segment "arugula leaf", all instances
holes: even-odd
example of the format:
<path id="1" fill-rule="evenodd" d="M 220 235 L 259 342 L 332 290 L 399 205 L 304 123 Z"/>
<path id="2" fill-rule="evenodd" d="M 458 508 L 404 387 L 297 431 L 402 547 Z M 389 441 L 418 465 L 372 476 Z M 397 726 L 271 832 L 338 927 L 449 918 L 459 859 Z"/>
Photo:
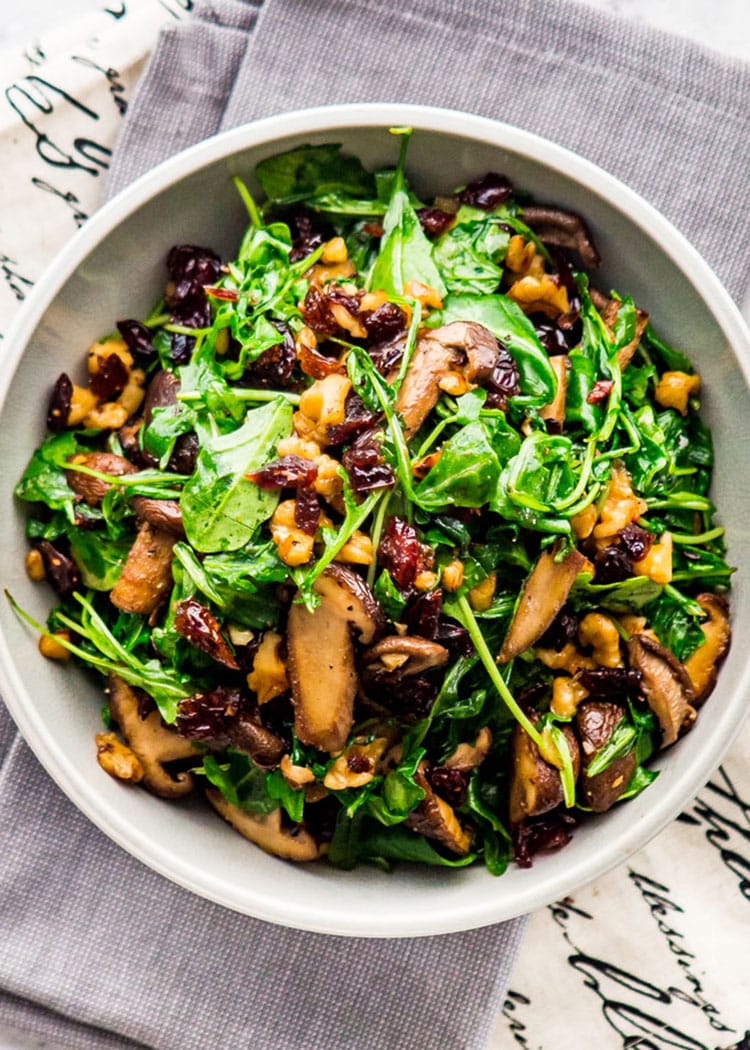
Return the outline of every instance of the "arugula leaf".
<path id="1" fill-rule="evenodd" d="M 433 259 L 439 267 L 449 293 L 462 293 L 487 294 L 496 291 L 499 286 L 503 271 L 501 264 L 504 259 L 511 235 L 499 219 L 483 215 L 481 220 L 463 221 L 459 212 L 456 223 L 441 236 L 433 247 Z"/>
<path id="2" fill-rule="evenodd" d="M 532 324 L 517 304 L 502 294 L 490 295 L 449 295 L 445 300 L 443 310 L 430 315 L 430 326 L 446 325 L 455 321 L 471 321 L 480 323 L 490 330 L 504 345 L 513 358 L 519 370 L 522 404 L 542 406 L 553 400 L 557 387 L 556 376 L 549 362 L 549 358 L 540 341 Z"/>
<path id="3" fill-rule="evenodd" d="M 387 569 L 383 569 L 374 585 L 373 591 L 376 598 L 389 618 L 394 622 L 399 622 L 407 604 L 407 599 L 397 587 Z"/>
<path id="4" fill-rule="evenodd" d="M 279 398 L 261 407 L 248 412 L 245 423 L 234 432 L 207 438 L 201 447 L 194 472 L 184 487 L 180 500 L 187 539 L 196 550 L 206 552 L 237 550 L 251 540 L 257 527 L 273 513 L 279 498 L 279 489 L 264 490 L 245 478 L 246 474 L 261 467 L 273 458 L 278 442 L 291 432 L 293 409 L 284 398 Z"/>
<path id="5" fill-rule="evenodd" d="M 175 405 L 157 406 L 152 411 L 149 425 L 141 429 L 139 436 L 142 440 L 142 446 L 146 452 L 158 459 L 160 469 L 165 469 L 172 455 L 178 437 L 195 430 L 195 415 L 188 405 L 179 403 Z"/>
<path id="6" fill-rule="evenodd" d="M 700 625 L 704 616 L 699 616 L 692 612 L 690 607 L 680 602 L 670 593 L 663 593 L 654 601 L 646 606 L 644 611 L 661 644 L 671 651 L 682 663 L 706 641 Z"/>
<path id="7" fill-rule="evenodd" d="M 388 208 L 383 220 L 383 231 L 378 252 L 367 280 L 367 290 L 384 290 L 390 295 L 402 297 L 407 281 L 415 280 L 433 288 L 442 296 L 446 294 L 446 287 L 432 257 L 432 245 L 424 232 L 407 190 L 405 181 L 404 166 L 410 131 L 402 131 L 403 135 L 399 160 Z"/>

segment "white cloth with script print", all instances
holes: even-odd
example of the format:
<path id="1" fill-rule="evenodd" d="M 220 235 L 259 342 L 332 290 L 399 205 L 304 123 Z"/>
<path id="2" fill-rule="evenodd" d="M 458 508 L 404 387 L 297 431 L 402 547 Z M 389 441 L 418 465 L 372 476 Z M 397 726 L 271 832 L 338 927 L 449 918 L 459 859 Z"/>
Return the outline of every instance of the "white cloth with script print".
<path id="1" fill-rule="evenodd" d="M 491 1035 L 490 1050 L 607 1050 L 611 1048 L 714 1050 L 750 1046 L 750 889 L 750 725 L 725 763 L 680 819 L 621 868 L 571 897 L 531 916 L 504 1009 Z M 20 53 L 3 56 L 0 66 L 4 92 L 0 116 L 0 336 L 55 253 L 103 200 L 103 178 L 122 115 L 161 23 L 184 17 L 192 0 L 111 0 L 108 7 Z"/>

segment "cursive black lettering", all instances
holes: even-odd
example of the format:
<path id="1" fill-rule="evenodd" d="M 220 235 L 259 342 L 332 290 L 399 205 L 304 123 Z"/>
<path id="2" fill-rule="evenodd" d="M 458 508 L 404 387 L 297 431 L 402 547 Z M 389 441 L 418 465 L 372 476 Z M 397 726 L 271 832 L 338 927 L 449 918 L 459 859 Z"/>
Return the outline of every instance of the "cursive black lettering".
<path id="1" fill-rule="evenodd" d="M 28 289 L 33 286 L 34 281 L 22 275 L 16 268 L 18 265 L 17 261 L 0 252 L 0 272 L 7 286 L 17 301 L 21 301 L 25 300 Z"/>
<path id="2" fill-rule="evenodd" d="M 529 1045 L 527 1037 L 522 1034 L 527 1031 L 527 1027 L 520 1018 L 512 1016 L 517 1009 L 518 1005 L 531 1005 L 531 1001 L 526 996 L 509 989 L 502 1011 L 502 1015 L 508 1023 L 508 1028 L 515 1042 L 525 1050 L 529 1050 Z"/>
<path id="3" fill-rule="evenodd" d="M 120 114 L 124 115 L 127 110 L 127 102 L 125 98 L 125 86 L 121 80 L 121 75 L 118 70 L 111 67 L 106 68 L 102 66 L 85 56 L 72 55 L 72 61 L 101 73 L 105 78 L 109 86 L 109 90 L 115 104 Z"/>
<path id="4" fill-rule="evenodd" d="M 51 140 L 48 134 L 35 122 L 38 117 L 48 115 L 53 112 L 57 102 L 66 102 L 83 115 L 93 120 L 100 119 L 95 112 L 61 88 L 35 75 L 30 75 L 5 89 L 5 97 L 11 107 L 36 139 L 36 150 L 39 157 L 51 166 L 83 171 L 95 176 L 99 174 L 98 167 L 83 163 L 74 155 L 75 151 L 82 152 L 83 159 L 87 160 L 86 154 L 80 150 L 80 145 L 90 143 L 89 139 L 76 139 L 73 143 L 73 150 L 69 151 Z"/>
<path id="5" fill-rule="evenodd" d="M 81 227 L 88 217 L 87 213 L 81 210 L 79 198 L 71 191 L 66 192 L 57 188 L 39 177 L 33 176 L 31 182 L 36 188 L 52 195 L 57 198 L 70 208 L 73 213 L 73 220 L 77 228 Z"/>
<path id="6" fill-rule="evenodd" d="M 122 19 L 127 14 L 127 8 L 125 0 L 120 0 L 119 5 L 113 4 L 109 7 L 104 8 L 104 13 L 108 14 L 116 20 Z"/>

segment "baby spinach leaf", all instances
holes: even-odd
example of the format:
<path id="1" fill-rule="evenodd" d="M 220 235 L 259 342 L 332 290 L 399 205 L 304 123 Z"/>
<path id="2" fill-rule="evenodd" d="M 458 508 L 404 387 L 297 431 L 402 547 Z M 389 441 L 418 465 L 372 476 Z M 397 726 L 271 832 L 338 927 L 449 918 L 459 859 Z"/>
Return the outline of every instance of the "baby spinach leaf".
<path id="1" fill-rule="evenodd" d="M 266 788 L 266 772 L 256 766 L 245 753 L 229 749 L 226 754 L 226 761 L 220 762 L 212 755 L 204 755 L 202 771 L 212 785 L 232 804 L 255 814 L 266 814 L 277 808 L 277 801 L 269 797 Z"/>
<path id="2" fill-rule="evenodd" d="M 192 431 L 195 427 L 195 414 L 185 402 L 175 405 L 157 406 L 152 411 L 150 424 L 141 431 L 144 450 L 159 460 L 159 469 L 164 469 L 170 460 L 178 437 Z"/>
<path id="3" fill-rule="evenodd" d="M 371 859 L 399 860 L 438 866 L 462 867 L 472 863 L 476 858 L 476 853 L 472 852 L 463 857 L 446 857 L 439 853 L 427 839 L 401 824 L 387 827 L 374 822 L 362 832 L 357 848 L 358 856 L 362 859 Z"/>
<path id="4" fill-rule="evenodd" d="M 655 355 L 665 370 L 682 371 L 688 374 L 692 374 L 694 370 L 688 357 L 680 350 L 668 344 L 659 337 L 649 322 L 646 328 L 642 340 L 644 347 L 650 354 Z"/>
<path id="5" fill-rule="evenodd" d="M 247 473 L 258 469 L 273 458 L 279 440 L 291 432 L 293 409 L 285 399 L 280 398 L 248 412 L 245 423 L 234 432 L 207 439 L 201 447 L 194 472 L 184 487 L 181 498 L 183 520 L 188 541 L 197 551 L 208 552 L 237 550 L 251 540 L 257 527 L 273 513 L 279 498 L 278 490 L 263 490 L 245 477 Z"/>
<path id="6" fill-rule="evenodd" d="M 607 584 L 594 584 L 590 573 L 582 573 L 577 577 L 569 596 L 569 600 L 575 610 L 600 606 L 610 611 L 623 613 L 642 608 L 659 597 L 663 587 L 645 576 L 634 576 L 619 583 Z"/>
<path id="7" fill-rule="evenodd" d="M 133 536 L 124 536 L 114 539 L 101 530 L 83 530 L 71 527 L 68 531 L 71 556 L 78 567 L 84 587 L 100 591 L 108 591 L 113 588 L 119 576 L 133 542 Z"/>
<path id="8" fill-rule="evenodd" d="M 480 507 L 489 501 L 495 491 L 500 473 L 500 464 L 482 423 L 474 422 L 463 427 L 451 438 L 443 444 L 440 458 L 414 490 L 415 501 L 426 510 L 435 510 L 449 506 Z"/>
<path id="9" fill-rule="evenodd" d="M 459 294 L 446 297 L 443 310 L 430 316 L 431 325 L 446 324 L 460 320 L 480 323 L 490 330 L 504 345 L 513 358 L 519 370 L 521 395 L 526 404 L 544 405 L 553 400 L 557 386 L 556 377 L 549 362 L 549 358 L 540 341 L 532 324 L 517 304 L 502 294 L 490 295 Z"/>
<path id="10" fill-rule="evenodd" d="M 394 622 L 399 622 L 407 604 L 407 599 L 397 587 L 387 569 L 383 569 L 374 585 L 373 591 L 376 598 L 389 618 Z"/>
<path id="11" fill-rule="evenodd" d="M 433 258 L 438 265 L 449 293 L 461 293 L 488 294 L 497 290 L 502 276 L 502 264 L 511 235 L 502 226 L 499 220 L 483 216 L 481 221 L 459 221 L 442 235 L 433 247 Z"/>
<path id="12" fill-rule="evenodd" d="M 704 643 L 705 638 L 700 625 L 703 620 L 691 611 L 691 607 L 680 602 L 670 593 L 663 593 L 654 601 L 646 606 L 644 611 L 662 645 L 669 649 L 680 661 L 684 661 Z"/>
<path id="13" fill-rule="evenodd" d="M 80 449 L 73 431 L 66 431 L 47 438 L 40 447 L 36 450 L 15 489 L 16 497 L 25 501 L 45 503 L 52 510 L 64 510 L 69 520 L 73 521 L 73 502 L 74 494 L 67 482 L 64 466 Z"/>
<path id="14" fill-rule="evenodd" d="M 324 144 L 317 146 L 308 145 L 266 158 L 256 166 L 255 173 L 267 198 L 275 204 L 289 204 L 303 201 L 313 204 L 331 194 L 343 194 L 354 197 L 373 197 L 375 193 L 374 179 L 357 158 L 341 152 L 341 144 Z"/>

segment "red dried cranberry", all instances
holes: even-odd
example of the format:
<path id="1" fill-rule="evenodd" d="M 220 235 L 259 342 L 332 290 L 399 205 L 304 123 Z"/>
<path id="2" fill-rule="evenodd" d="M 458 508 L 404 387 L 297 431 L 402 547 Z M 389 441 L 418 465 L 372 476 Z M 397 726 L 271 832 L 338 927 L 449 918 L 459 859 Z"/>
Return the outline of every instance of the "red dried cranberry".
<path id="1" fill-rule="evenodd" d="M 239 291 L 229 288 L 210 286 L 205 286 L 204 291 L 209 298 L 221 301 L 235 302 L 239 300 Z"/>
<path id="2" fill-rule="evenodd" d="M 566 845 L 571 839 L 576 822 L 572 816 L 563 810 L 557 809 L 536 818 L 528 818 L 515 827 L 512 832 L 512 838 L 515 862 L 519 867 L 528 868 L 532 866 L 534 857 L 537 853 L 556 851 Z"/>
<path id="3" fill-rule="evenodd" d="M 65 430 L 70 412 L 73 389 L 72 382 L 66 373 L 62 373 L 58 378 L 53 389 L 48 407 L 47 420 L 47 427 L 54 432 L 59 432 Z"/>
<path id="4" fill-rule="evenodd" d="M 138 320 L 128 319 L 116 322 L 116 327 L 136 361 L 148 363 L 157 355 L 152 342 L 152 334 L 150 329 Z"/>
<path id="5" fill-rule="evenodd" d="M 349 770 L 355 774 L 368 773 L 372 771 L 373 765 L 372 759 L 366 755 L 360 752 L 355 752 L 347 756 L 347 765 Z"/>
<path id="6" fill-rule="evenodd" d="M 369 410 L 365 405 L 361 398 L 354 390 L 350 390 L 345 401 L 345 417 L 343 422 L 328 428 L 327 434 L 329 445 L 339 445 L 352 441 L 365 431 L 370 429 L 378 420 L 379 416 Z"/>
<path id="7" fill-rule="evenodd" d="M 468 631 L 463 627 L 454 621 L 443 617 L 438 623 L 434 640 L 447 648 L 453 657 L 470 656 L 474 653 L 474 645 Z"/>
<path id="8" fill-rule="evenodd" d="M 99 401 L 113 401 L 123 392 L 128 380 L 128 371 L 122 359 L 115 353 L 100 359 L 98 371 L 91 377 L 90 388 Z"/>
<path id="9" fill-rule="evenodd" d="M 329 375 L 337 373 L 342 374 L 346 372 L 346 366 L 339 359 L 338 355 L 342 349 L 338 346 L 333 346 L 333 356 L 328 356 L 318 349 L 311 346 L 303 339 L 299 346 L 299 362 L 302 372 L 314 379 L 323 379 Z"/>
<path id="10" fill-rule="evenodd" d="M 432 591 L 419 594 L 411 600 L 405 612 L 404 618 L 410 633 L 431 640 L 436 638 L 442 605 L 442 590 L 438 588 Z"/>
<path id="11" fill-rule="evenodd" d="M 488 392 L 487 404 L 491 407 L 504 407 L 508 398 L 517 395 L 520 391 L 520 375 L 515 361 L 503 344 L 499 342 L 498 358 L 492 373 L 485 385 Z"/>
<path id="12" fill-rule="evenodd" d="M 220 625 L 211 611 L 194 598 L 188 598 L 178 603 L 175 610 L 174 623 L 174 630 L 197 648 L 208 654 L 214 660 L 234 670 L 239 670 L 238 665 L 230 646 L 221 633 Z"/>
<path id="13" fill-rule="evenodd" d="M 333 286 L 328 288 L 325 294 L 329 303 L 337 304 L 341 306 L 354 316 L 358 316 L 360 308 L 360 302 L 364 292 L 359 291 L 352 293 L 347 292 L 339 287 Z"/>
<path id="14" fill-rule="evenodd" d="M 425 675 L 414 675 L 401 678 L 397 675 L 385 674 L 367 676 L 365 683 L 367 695 L 403 720 L 413 721 L 425 717 L 429 712 L 439 691 L 439 682 L 432 677 Z"/>
<path id="15" fill-rule="evenodd" d="M 609 668 L 603 667 L 580 671 L 578 676 L 580 683 L 588 692 L 591 699 L 622 699 L 627 696 L 634 699 L 639 695 L 641 687 L 642 673 L 634 668 Z"/>
<path id="16" fill-rule="evenodd" d="M 595 581 L 600 584 L 610 584 L 624 581 L 633 575 L 633 564 L 625 551 L 616 546 L 610 545 L 597 552 L 595 559 Z"/>
<path id="17" fill-rule="evenodd" d="M 425 207 L 417 210 L 417 216 L 424 231 L 427 235 L 433 238 L 437 238 L 448 229 L 455 219 L 454 215 L 441 209 L 433 207 Z"/>
<path id="18" fill-rule="evenodd" d="M 230 721 L 236 716 L 241 704 L 241 695 L 238 689 L 220 686 L 213 690 L 193 695 L 180 701 L 177 708 L 176 727 L 181 735 L 190 739 L 216 739 L 226 735 Z"/>
<path id="19" fill-rule="evenodd" d="M 170 359 L 176 365 L 181 366 L 190 362 L 195 344 L 195 338 L 181 333 L 174 332 L 170 334 Z"/>
<path id="20" fill-rule="evenodd" d="M 403 590 L 408 590 L 413 584 L 420 567 L 422 552 L 417 533 L 413 526 L 398 517 L 393 516 L 389 520 L 379 544 L 377 556 L 382 567 L 387 569 L 396 586 Z"/>
<path id="21" fill-rule="evenodd" d="M 177 439 L 173 453 L 167 465 L 167 470 L 174 473 L 186 475 L 193 474 L 199 450 L 198 437 L 193 433 L 182 435 Z"/>
<path id="22" fill-rule="evenodd" d="M 265 388 L 282 389 L 289 385 L 292 378 L 296 359 L 296 352 L 293 334 L 288 329 L 284 329 L 282 341 L 263 352 L 248 368 L 242 378 L 242 384 L 246 386 L 254 386 Z"/>
<path id="23" fill-rule="evenodd" d="M 492 211 L 512 195 L 512 183 L 503 175 L 493 172 L 489 172 L 480 178 L 470 183 L 458 194 L 458 198 L 461 203 L 476 207 L 486 211 Z"/>
<path id="24" fill-rule="evenodd" d="M 588 403 L 595 404 L 605 400 L 609 395 L 614 384 L 612 380 L 598 380 L 593 386 L 586 399 Z"/>
<path id="25" fill-rule="evenodd" d="M 649 552 L 654 540 L 654 534 L 631 522 L 618 534 L 621 547 L 625 550 L 631 561 L 636 562 L 641 561 Z"/>
<path id="26" fill-rule="evenodd" d="M 54 546 L 50 541 L 41 540 L 37 545 L 43 557 L 47 578 L 56 592 L 62 597 L 67 597 L 80 587 L 80 578 L 77 566 L 73 561 Z"/>
<path id="27" fill-rule="evenodd" d="M 453 767 L 437 766 L 427 770 L 427 779 L 434 791 L 453 807 L 460 806 L 465 800 L 468 787 L 469 773 Z"/>
<path id="28" fill-rule="evenodd" d="M 372 311 L 361 312 L 360 319 L 367 331 L 369 343 L 377 344 L 390 341 L 405 333 L 407 325 L 406 316 L 403 310 L 394 303 L 386 302 Z"/>
<path id="29" fill-rule="evenodd" d="M 405 333 L 401 332 L 393 339 L 368 346 L 368 353 L 375 367 L 381 375 L 387 376 L 398 366 L 402 359 L 405 346 Z"/>
<path id="30" fill-rule="evenodd" d="M 221 259 L 210 249 L 189 245 L 172 247 L 167 257 L 167 269 L 173 286 L 166 300 L 172 312 L 172 320 L 188 327 L 200 328 L 209 326 L 211 320 L 211 312 L 204 290 L 205 286 L 215 284 L 221 273 Z"/>
<path id="31" fill-rule="evenodd" d="M 563 610 L 555 619 L 539 640 L 540 647 L 553 650 L 560 653 L 567 644 L 572 642 L 576 639 L 579 625 L 578 618 L 574 615 Z"/>
<path id="32" fill-rule="evenodd" d="M 308 487 L 316 480 L 318 469 L 314 461 L 295 455 L 288 455 L 280 458 L 251 473 L 247 474 L 246 478 L 264 489 Z"/>
<path id="33" fill-rule="evenodd" d="M 560 284 L 565 288 L 568 294 L 569 312 L 557 320 L 561 327 L 570 328 L 577 322 L 580 315 L 581 305 L 580 293 L 574 275 L 573 268 L 565 251 L 557 246 L 551 245 L 549 250 L 555 263 Z"/>
<path id="34" fill-rule="evenodd" d="M 568 338 L 570 331 L 562 329 L 557 323 L 553 322 L 544 314 L 532 314 L 529 318 L 534 325 L 536 333 L 539 339 L 549 356 L 554 356 L 568 353 L 575 344 Z"/>
<path id="35" fill-rule="evenodd" d="M 324 231 L 316 227 L 312 214 L 304 208 L 300 208 L 291 217 L 290 226 L 295 234 L 291 253 L 289 258 L 292 263 L 307 257 L 327 239 L 334 231 Z"/>
<path id="36" fill-rule="evenodd" d="M 339 327 L 332 313 L 328 299 L 316 286 L 310 286 L 300 309 L 301 315 L 306 325 L 318 334 L 333 335 L 339 331 Z"/>
<path id="37" fill-rule="evenodd" d="M 308 535 L 314 535 L 319 527 L 321 514 L 320 506 L 317 495 L 312 487 L 299 486 L 295 498 L 294 517 L 296 526 Z"/>
<path id="38" fill-rule="evenodd" d="M 379 489 L 392 487 L 395 483 L 395 475 L 390 465 L 385 462 L 382 455 L 380 437 L 367 431 L 343 452 L 342 461 L 349 478 L 352 489 L 359 494 Z"/>

